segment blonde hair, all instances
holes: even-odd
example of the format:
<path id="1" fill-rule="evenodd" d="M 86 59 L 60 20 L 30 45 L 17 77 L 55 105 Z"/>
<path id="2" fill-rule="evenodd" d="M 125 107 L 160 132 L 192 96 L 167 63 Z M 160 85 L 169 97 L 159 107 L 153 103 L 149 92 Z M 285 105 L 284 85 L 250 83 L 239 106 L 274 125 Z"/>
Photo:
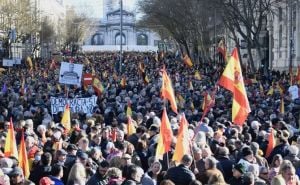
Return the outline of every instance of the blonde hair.
<path id="1" fill-rule="evenodd" d="M 107 176 L 110 178 L 121 178 L 122 176 L 122 171 L 118 168 L 114 167 L 110 167 L 112 168 L 109 168 L 107 172 Z"/>
<path id="2" fill-rule="evenodd" d="M 68 180 L 68 182 L 82 182 L 83 184 L 87 183 L 85 182 L 87 177 L 86 172 L 86 170 L 83 164 L 79 163 L 75 163 L 71 169 L 69 173 Z"/>

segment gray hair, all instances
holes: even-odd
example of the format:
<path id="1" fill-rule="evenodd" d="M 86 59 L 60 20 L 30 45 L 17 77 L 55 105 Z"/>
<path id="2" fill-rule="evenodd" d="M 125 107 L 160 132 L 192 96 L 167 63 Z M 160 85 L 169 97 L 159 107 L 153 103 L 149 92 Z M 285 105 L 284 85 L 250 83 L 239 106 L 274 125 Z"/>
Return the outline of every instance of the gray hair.
<path id="1" fill-rule="evenodd" d="M 205 160 L 208 164 L 208 168 L 211 169 L 216 168 L 217 164 L 217 161 L 214 157 L 210 156 L 211 157 L 207 157 Z"/>
<path id="2" fill-rule="evenodd" d="M 193 160 L 192 156 L 187 154 L 185 154 L 182 158 L 181 162 L 183 162 L 181 163 L 187 166 L 190 166 Z"/>

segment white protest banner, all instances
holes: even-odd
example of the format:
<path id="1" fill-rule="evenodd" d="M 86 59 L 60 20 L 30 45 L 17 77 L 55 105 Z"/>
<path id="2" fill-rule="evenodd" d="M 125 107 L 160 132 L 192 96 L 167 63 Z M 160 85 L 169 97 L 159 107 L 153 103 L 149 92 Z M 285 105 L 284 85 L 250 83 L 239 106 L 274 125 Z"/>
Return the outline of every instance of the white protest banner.
<path id="1" fill-rule="evenodd" d="M 56 114 L 59 112 L 63 112 L 66 104 L 68 103 L 70 107 L 71 112 L 75 113 L 78 112 L 82 112 L 87 114 L 91 114 L 93 113 L 93 109 L 96 105 L 97 99 L 96 95 L 91 97 L 83 98 L 75 98 L 71 99 L 60 97 L 52 97 L 50 98 L 51 104 L 51 110 L 52 114 Z"/>
<path id="2" fill-rule="evenodd" d="M 63 62 L 61 63 L 59 79 L 59 83 L 64 84 L 81 86 L 81 82 L 83 66 L 84 65 L 71 63 Z"/>
<path id="3" fill-rule="evenodd" d="M 13 66 L 14 62 L 14 60 L 7 59 L 3 59 L 3 66 L 8 66 L 9 67 Z"/>
<path id="4" fill-rule="evenodd" d="M 14 60 L 14 64 L 17 65 L 21 64 L 21 59 L 19 58 L 15 58 Z"/>

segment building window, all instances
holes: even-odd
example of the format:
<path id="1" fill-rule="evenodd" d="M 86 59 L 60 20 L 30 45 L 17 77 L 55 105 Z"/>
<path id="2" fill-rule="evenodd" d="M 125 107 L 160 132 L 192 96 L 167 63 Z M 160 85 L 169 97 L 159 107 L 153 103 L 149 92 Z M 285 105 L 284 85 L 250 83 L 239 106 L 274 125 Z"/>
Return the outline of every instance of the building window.
<path id="1" fill-rule="evenodd" d="M 154 46 L 158 46 L 160 41 L 158 40 L 154 40 Z"/>
<path id="2" fill-rule="evenodd" d="M 278 14 L 279 22 L 283 21 L 282 20 L 283 15 L 281 14 L 283 14 L 282 9 L 282 7 L 279 7 L 278 10 Z"/>
<path id="3" fill-rule="evenodd" d="M 104 35 L 103 34 L 95 33 L 97 34 L 93 35 L 91 43 L 91 45 L 104 45 Z"/>
<path id="4" fill-rule="evenodd" d="M 115 45 L 120 45 L 121 43 L 121 38 L 120 33 L 117 33 L 115 37 Z M 126 41 L 126 38 L 123 32 L 122 37 L 122 45 L 125 45 Z"/>
<path id="5" fill-rule="evenodd" d="M 139 34 L 137 37 L 137 45 L 148 45 L 148 36 L 145 34 Z"/>

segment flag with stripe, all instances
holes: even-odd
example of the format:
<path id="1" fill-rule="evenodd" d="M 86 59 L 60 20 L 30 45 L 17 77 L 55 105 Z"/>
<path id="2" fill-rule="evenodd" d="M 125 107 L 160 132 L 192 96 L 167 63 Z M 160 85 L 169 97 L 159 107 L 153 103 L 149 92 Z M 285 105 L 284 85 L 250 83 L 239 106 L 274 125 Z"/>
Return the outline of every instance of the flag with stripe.
<path id="1" fill-rule="evenodd" d="M 104 88 L 101 82 L 98 78 L 94 77 L 96 78 L 93 79 L 92 86 L 94 89 L 94 90 L 98 96 L 101 96 L 103 94 L 104 90 Z"/>
<path id="2" fill-rule="evenodd" d="M 238 55 L 238 50 L 239 49 L 235 48 L 232 54 L 220 79 L 219 84 L 220 85 L 233 93 L 232 114 L 232 122 L 239 125 L 243 125 L 248 116 L 249 113 L 251 112 L 249 103 L 245 87 L 240 63 Z"/>
<path id="3" fill-rule="evenodd" d="M 186 54 L 183 59 L 184 63 L 189 67 L 192 67 L 193 65 L 193 64 L 189 56 Z"/>
<path id="4" fill-rule="evenodd" d="M 30 174 L 29 166 L 29 162 L 28 160 L 26 146 L 24 136 L 24 131 L 22 131 L 22 135 L 19 149 L 19 159 L 18 157 L 19 163 L 19 167 L 22 168 L 23 172 L 25 178 L 28 179 Z"/>
<path id="5" fill-rule="evenodd" d="M 174 91 L 172 85 L 172 83 L 165 69 L 163 69 L 162 72 L 162 81 L 161 94 L 162 98 L 166 99 L 170 102 L 171 106 L 171 108 L 176 114 L 177 112 L 177 106 Z"/>
<path id="6" fill-rule="evenodd" d="M 70 109 L 69 105 L 68 103 L 65 107 L 65 108 L 61 121 L 61 123 L 64 127 L 67 132 L 69 132 L 71 128 L 71 124 Z"/>
<path id="7" fill-rule="evenodd" d="M 169 152 L 171 150 L 171 146 L 173 134 L 168 116 L 167 115 L 166 109 L 164 108 L 162 116 L 160 129 L 159 138 L 156 150 L 155 158 L 158 159 L 162 159 L 164 154 L 167 152 Z"/>
<path id="8" fill-rule="evenodd" d="M 13 156 L 14 157 L 18 159 L 18 154 L 16 141 L 15 136 L 14 128 L 12 120 L 12 118 L 10 118 L 9 128 L 8 129 L 5 142 L 4 152 L 4 156 L 7 157 Z"/>
<path id="9" fill-rule="evenodd" d="M 175 149 L 172 160 L 176 162 L 176 163 L 180 163 L 181 160 L 183 156 L 184 155 L 189 153 L 189 137 L 188 126 L 189 124 L 186 119 L 184 113 L 181 117 L 180 122 L 180 126 L 178 131 L 178 135 L 176 144 Z"/>

